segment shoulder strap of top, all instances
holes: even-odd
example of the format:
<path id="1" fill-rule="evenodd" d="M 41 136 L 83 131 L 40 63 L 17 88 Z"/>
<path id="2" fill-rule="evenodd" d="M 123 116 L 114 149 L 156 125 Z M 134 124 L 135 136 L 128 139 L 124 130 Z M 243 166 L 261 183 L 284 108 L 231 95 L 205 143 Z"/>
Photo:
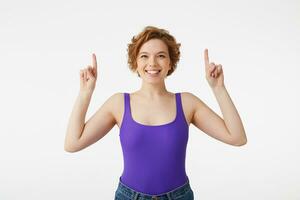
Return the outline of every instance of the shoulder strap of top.
<path id="1" fill-rule="evenodd" d="M 176 103 L 177 113 L 177 117 L 181 119 L 181 120 L 185 120 L 185 116 L 183 110 L 181 97 L 181 93 L 175 93 L 176 97 Z"/>
<path id="2" fill-rule="evenodd" d="M 130 109 L 130 102 L 129 97 L 130 99 L 129 95 L 130 94 L 125 92 L 124 95 L 124 119 L 128 119 L 128 118 L 127 114 L 128 116 Z"/>

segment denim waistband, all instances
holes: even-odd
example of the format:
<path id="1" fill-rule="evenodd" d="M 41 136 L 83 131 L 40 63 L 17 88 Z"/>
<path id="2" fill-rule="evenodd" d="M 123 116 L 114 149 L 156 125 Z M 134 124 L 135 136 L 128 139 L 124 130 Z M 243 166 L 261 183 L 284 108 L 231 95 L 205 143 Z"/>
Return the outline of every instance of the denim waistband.
<path id="1" fill-rule="evenodd" d="M 134 200 L 138 199 L 138 197 L 147 200 L 145 199 L 153 200 L 157 199 L 162 200 L 168 200 L 184 195 L 187 191 L 191 190 L 189 179 L 187 179 L 187 182 L 180 186 L 168 192 L 154 195 L 144 193 L 136 191 L 133 189 L 127 186 L 123 183 L 121 182 L 121 178 L 119 178 L 118 191 L 119 191 L 128 197 Z"/>

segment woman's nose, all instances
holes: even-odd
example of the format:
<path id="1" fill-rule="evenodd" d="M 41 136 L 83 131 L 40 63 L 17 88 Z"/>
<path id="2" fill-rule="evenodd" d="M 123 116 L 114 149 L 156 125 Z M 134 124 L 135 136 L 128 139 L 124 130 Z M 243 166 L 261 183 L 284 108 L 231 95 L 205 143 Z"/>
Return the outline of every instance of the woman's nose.
<path id="1" fill-rule="evenodd" d="M 148 63 L 150 67 L 151 65 L 152 67 L 156 65 L 156 59 L 154 58 L 150 58 Z"/>

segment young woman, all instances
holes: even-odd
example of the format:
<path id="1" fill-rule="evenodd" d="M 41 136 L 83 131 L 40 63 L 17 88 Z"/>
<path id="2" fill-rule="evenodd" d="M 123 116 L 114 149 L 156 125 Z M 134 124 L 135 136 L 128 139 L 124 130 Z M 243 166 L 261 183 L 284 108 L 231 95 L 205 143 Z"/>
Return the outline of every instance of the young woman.
<path id="1" fill-rule="evenodd" d="M 65 140 L 65 150 L 69 152 L 76 152 L 81 150 L 101 139 L 117 124 L 120 130 L 120 138 L 124 161 L 124 169 L 122 174 L 119 178 L 119 183 L 115 193 L 115 199 L 119 200 L 168 199 L 175 199 L 190 200 L 194 199 L 194 193 L 190 186 L 188 177 L 185 170 L 185 164 L 186 148 L 188 140 L 189 125 L 192 124 L 210 136 L 227 144 L 238 146 L 246 144 L 247 140 L 244 128 L 238 113 L 224 85 L 224 76 L 222 66 L 209 61 L 208 50 L 204 49 L 204 55 L 206 78 L 214 94 L 222 112 L 223 118 L 218 115 L 196 96 L 189 92 L 181 92 L 173 93 L 167 90 L 165 83 L 165 78 L 174 72 L 180 57 L 180 44 L 167 30 L 151 26 L 148 26 L 140 33 L 132 38 L 131 42 L 128 46 L 128 63 L 131 70 L 141 78 L 141 86 L 139 90 L 132 93 L 117 93 L 108 98 L 95 114 L 85 123 L 85 116 L 97 81 L 97 63 L 95 54 L 92 55 L 92 66 L 88 65 L 85 69 L 80 70 L 80 91 L 70 117 Z"/>

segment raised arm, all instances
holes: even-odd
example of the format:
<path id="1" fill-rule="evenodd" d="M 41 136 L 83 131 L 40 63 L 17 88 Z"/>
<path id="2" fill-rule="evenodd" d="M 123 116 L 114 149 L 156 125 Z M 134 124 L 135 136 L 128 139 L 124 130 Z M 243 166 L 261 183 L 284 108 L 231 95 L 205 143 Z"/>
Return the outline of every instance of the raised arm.
<path id="1" fill-rule="evenodd" d="M 86 69 L 80 70 L 80 90 L 69 119 L 65 139 L 64 147 L 65 151 L 70 152 L 76 152 L 81 150 L 94 143 L 100 139 L 108 133 L 113 127 L 116 123 L 115 119 L 112 112 L 116 97 L 119 95 L 115 94 L 110 97 L 86 123 L 85 118 L 88 107 L 96 84 L 97 76 L 97 63 L 95 53 L 92 56 L 92 66 L 88 65 Z"/>
<path id="2" fill-rule="evenodd" d="M 204 55 L 206 78 L 215 96 L 221 110 L 223 117 L 223 119 L 212 110 L 203 102 L 197 97 L 191 94 L 188 95 L 192 104 L 194 107 L 194 111 L 192 123 L 197 127 L 212 137 L 221 141 L 225 143 L 230 144 L 235 146 L 239 146 L 243 145 L 247 143 L 247 139 L 243 125 L 238 112 L 233 103 L 225 87 L 224 82 L 224 76 L 223 72 L 222 65 L 216 65 L 212 62 L 211 64 L 209 61 L 208 54 L 208 50 L 205 48 Z"/>

